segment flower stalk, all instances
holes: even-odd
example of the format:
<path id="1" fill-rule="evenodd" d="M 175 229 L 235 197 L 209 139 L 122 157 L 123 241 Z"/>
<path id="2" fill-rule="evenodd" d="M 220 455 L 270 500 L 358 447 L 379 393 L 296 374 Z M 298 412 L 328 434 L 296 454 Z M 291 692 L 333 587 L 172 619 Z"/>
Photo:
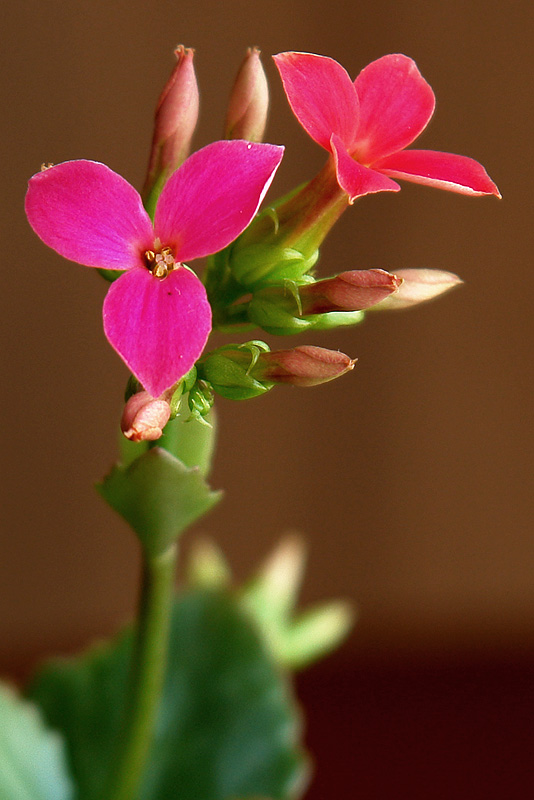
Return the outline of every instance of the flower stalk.
<path id="1" fill-rule="evenodd" d="M 135 800 L 139 795 L 139 789 L 151 743 L 164 681 L 169 638 L 170 618 L 177 550 L 177 546 L 175 542 L 166 549 L 154 555 L 143 550 L 143 574 L 128 691 L 124 712 L 121 734 L 118 739 L 118 751 L 115 756 L 107 790 L 103 796 L 108 800 Z"/>

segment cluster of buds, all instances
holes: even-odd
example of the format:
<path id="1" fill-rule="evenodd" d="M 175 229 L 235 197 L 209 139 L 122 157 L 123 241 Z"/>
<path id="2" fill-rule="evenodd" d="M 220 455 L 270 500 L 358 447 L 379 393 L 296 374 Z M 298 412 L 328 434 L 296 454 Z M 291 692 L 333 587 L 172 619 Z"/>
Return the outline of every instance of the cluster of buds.
<path id="1" fill-rule="evenodd" d="M 283 384 L 304 387 L 316 386 L 341 376 L 354 368 L 355 360 L 340 352 L 314 346 L 301 346 L 285 350 L 271 351 L 266 343 L 256 340 L 245 343 L 225 345 L 203 356 L 192 371 L 175 387 L 156 398 L 141 389 L 128 397 L 121 420 L 121 429 L 125 437 L 135 442 L 159 440 L 167 422 L 176 416 L 180 409 L 181 403 L 186 397 L 191 419 L 203 421 L 209 413 L 214 403 L 214 393 L 231 400 L 244 400 L 262 395 L 278 384 Z"/>
<path id="2" fill-rule="evenodd" d="M 217 394 L 234 400 L 259 396 L 279 383 L 311 387 L 347 373 L 355 361 L 334 350 L 305 346 L 278 351 L 259 341 L 223 346 L 203 354 L 211 329 L 234 333 L 259 328 L 271 335 L 291 335 L 309 331 L 324 331 L 361 322 L 368 311 L 406 308 L 440 295 L 460 282 L 454 274 L 435 270 L 399 269 L 394 273 L 380 269 L 351 270 L 323 279 L 314 273 L 322 242 L 337 220 L 360 196 L 399 189 L 399 179 L 469 195 L 501 195 L 483 167 L 472 159 L 444 152 L 407 149 L 431 120 L 435 104 L 433 92 L 412 60 L 402 55 L 383 56 L 363 69 L 354 82 L 335 60 L 307 53 L 286 52 L 274 57 L 288 101 L 301 126 L 328 155 L 325 165 L 314 178 L 258 211 L 283 156 L 284 147 L 263 143 L 269 102 L 267 81 L 257 48 L 248 49 L 230 94 L 223 139 L 190 154 L 199 111 L 199 94 L 194 65 L 194 50 L 181 45 L 175 49 L 176 63 L 157 104 L 151 153 L 142 197 L 125 180 L 104 165 L 82 159 L 49 167 L 31 178 L 25 206 L 30 223 L 44 242 L 69 259 L 100 269 L 112 283 L 103 305 L 104 329 L 108 340 L 129 367 L 139 386 L 127 401 L 121 428 L 134 441 L 155 441 L 185 401 L 193 417 L 205 420 Z M 207 256 L 205 275 L 201 281 L 189 267 L 190 261 Z"/>
<path id="3" fill-rule="evenodd" d="M 259 328 L 269 334 L 286 336 L 313 330 L 328 330 L 361 322 L 368 311 L 406 308 L 434 298 L 462 282 L 454 274 L 437 270 L 399 269 L 394 274 L 383 269 L 349 270 L 326 279 L 314 276 L 320 246 L 333 225 L 358 196 L 379 191 L 398 191 L 392 176 L 468 194 L 499 194 L 481 166 L 469 159 L 426 151 L 402 151 L 425 125 L 433 110 L 433 93 L 411 61 L 403 56 L 387 56 L 368 66 L 352 85 L 342 67 L 329 58 L 288 52 L 275 58 L 290 105 L 305 130 L 331 154 L 316 177 L 263 209 L 235 241 L 208 259 L 204 281 L 213 316 L 213 327 L 228 332 Z M 355 361 L 341 352 L 306 345 L 284 350 L 271 350 L 265 342 L 254 340 L 241 344 L 224 345 L 201 356 L 189 373 L 159 397 L 153 397 L 140 387 L 128 400 L 121 423 L 124 434 L 135 441 L 157 439 L 186 397 L 191 416 L 204 420 L 212 406 L 215 394 L 239 401 L 262 395 L 278 383 L 310 387 L 339 377 L 353 368 Z M 178 61 L 158 102 L 152 151 L 144 192 L 145 204 L 151 213 L 166 181 L 188 155 L 198 115 L 198 91 L 193 64 L 194 51 L 180 46 L 174 51 Z M 258 48 L 249 48 L 239 70 L 230 97 L 224 128 L 224 139 L 262 143 L 270 99 Z M 392 128 L 391 142 L 368 109 L 373 85 Z M 404 122 L 388 93 L 403 92 L 414 123 L 403 133 Z M 409 162 L 411 152 L 419 154 L 420 165 Z M 366 121 L 359 126 L 356 115 L 361 112 Z M 386 150 L 394 155 L 380 158 Z"/>

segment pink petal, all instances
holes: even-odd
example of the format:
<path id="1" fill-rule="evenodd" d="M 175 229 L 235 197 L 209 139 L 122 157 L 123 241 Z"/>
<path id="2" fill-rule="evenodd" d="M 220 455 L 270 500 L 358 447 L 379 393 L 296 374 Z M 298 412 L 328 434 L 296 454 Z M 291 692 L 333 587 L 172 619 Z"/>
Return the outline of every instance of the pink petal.
<path id="1" fill-rule="evenodd" d="M 140 252 L 152 246 L 154 236 L 151 221 L 143 207 L 139 194 L 126 180 L 103 164 L 85 160 L 76 160 L 62 163 L 44 170 L 31 178 L 26 198 L 26 211 L 30 224 L 42 241 L 68 259 L 85 265 L 110 269 L 126 269 L 141 264 Z"/>
<path id="2" fill-rule="evenodd" d="M 373 164 L 373 168 L 389 176 L 464 194 L 477 196 L 489 194 L 501 197 L 498 188 L 490 178 L 482 165 L 473 159 L 459 155 L 427 150 L 407 150 L 387 157 Z"/>
<path id="3" fill-rule="evenodd" d="M 169 274 L 167 278 L 160 280 L 156 278 L 146 269 L 135 269 L 126 273 L 111 285 L 105 300 L 103 311 L 105 333 L 110 343 L 123 359 L 133 373 L 152 396 L 157 397 L 187 373 L 201 354 L 211 329 L 211 310 L 204 287 L 194 273 L 182 266 Z"/>
<path id="4" fill-rule="evenodd" d="M 354 154 L 363 164 L 372 165 L 375 160 L 400 150 L 414 141 L 427 125 L 434 111 L 435 99 L 431 88 L 421 75 L 414 61 L 403 55 L 387 55 L 373 62 L 363 69 L 355 81 L 355 86 L 359 97 L 361 114 L 357 138 L 358 142 L 357 149 Z"/>
<path id="5" fill-rule="evenodd" d="M 353 203 L 357 197 L 370 193 L 375 193 L 383 191 L 400 191 L 400 186 L 380 173 L 361 165 L 350 156 L 339 138 L 333 135 L 332 144 L 336 165 L 337 178 L 340 186 L 349 196 L 349 202 Z"/>
<path id="6" fill-rule="evenodd" d="M 214 142 L 191 155 L 166 183 L 158 201 L 155 214 L 155 229 L 163 245 L 172 246 L 177 260 L 188 261 L 217 252 L 234 240 L 248 225 L 254 216 L 271 182 L 283 156 L 284 147 L 267 144 L 254 144 L 240 140 Z"/>
<path id="7" fill-rule="evenodd" d="M 336 133 L 348 148 L 354 144 L 359 115 L 359 100 L 353 84 L 346 70 L 335 60 L 322 56 L 305 53 L 287 52 L 273 57 L 279 70 L 288 100 L 293 111 L 300 123 L 313 139 L 325 149 L 330 150 L 330 140 L 332 133 Z"/>

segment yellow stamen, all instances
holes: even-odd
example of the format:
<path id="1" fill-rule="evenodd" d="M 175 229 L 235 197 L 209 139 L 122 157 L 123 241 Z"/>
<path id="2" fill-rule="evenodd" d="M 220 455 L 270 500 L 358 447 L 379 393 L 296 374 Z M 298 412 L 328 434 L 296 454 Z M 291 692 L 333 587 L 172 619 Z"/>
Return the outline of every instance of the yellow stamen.
<path id="1" fill-rule="evenodd" d="M 172 250 L 169 246 L 161 247 L 159 240 L 154 244 L 155 250 L 148 250 L 144 252 L 144 259 L 145 265 L 152 275 L 161 280 L 167 277 L 169 273 L 178 266 L 175 261 Z"/>

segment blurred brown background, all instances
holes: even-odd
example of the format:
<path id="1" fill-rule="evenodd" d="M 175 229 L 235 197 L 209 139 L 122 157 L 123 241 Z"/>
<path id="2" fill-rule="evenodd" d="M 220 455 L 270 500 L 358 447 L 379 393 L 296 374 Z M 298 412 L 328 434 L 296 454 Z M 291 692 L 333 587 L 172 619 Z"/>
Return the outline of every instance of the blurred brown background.
<path id="1" fill-rule="evenodd" d="M 200 527 L 223 547 L 240 578 L 248 574 L 288 528 L 304 531 L 311 545 L 305 600 L 344 596 L 358 602 L 360 621 L 342 653 L 301 679 L 319 771 L 310 798 L 324 798 L 335 777 L 340 797 L 531 797 L 532 775 L 526 757 L 533 744 L 534 589 L 531 270 L 533 35 L 532 4 L 474 0 L 292 2 L 117 0 L 73 3 L 24 0 L 11 6 L 3 32 L 3 175 L 3 446 L 0 557 L 0 674 L 23 675 L 37 659 L 53 651 L 69 652 L 113 630 L 133 613 L 138 564 L 135 541 L 91 488 L 112 464 L 126 370 L 103 338 L 100 308 L 106 287 L 91 270 L 69 264 L 44 247 L 30 231 L 22 211 L 26 180 L 44 162 L 83 157 L 103 161 L 139 187 L 144 177 L 155 102 L 173 64 L 172 49 L 179 42 L 195 47 L 202 106 L 196 148 L 220 137 L 229 89 L 247 45 L 260 45 L 273 92 L 267 140 L 288 148 L 271 197 L 316 174 L 326 156 L 299 127 L 288 107 L 269 55 L 292 48 L 337 58 L 353 76 L 370 61 L 390 51 L 412 55 L 437 94 L 437 112 L 417 146 L 467 154 L 481 161 L 502 190 L 504 200 L 464 197 L 404 183 L 401 194 L 365 197 L 346 213 L 323 248 L 320 271 L 324 275 L 355 268 L 439 267 L 459 273 L 466 286 L 437 302 L 410 312 L 371 317 L 358 329 L 293 340 L 338 348 L 360 359 L 354 372 L 333 384 L 308 390 L 281 388 L 244 404 L 220 401 L 220 445 L 211 484 L 226 489 L 226 500 Z"/>

